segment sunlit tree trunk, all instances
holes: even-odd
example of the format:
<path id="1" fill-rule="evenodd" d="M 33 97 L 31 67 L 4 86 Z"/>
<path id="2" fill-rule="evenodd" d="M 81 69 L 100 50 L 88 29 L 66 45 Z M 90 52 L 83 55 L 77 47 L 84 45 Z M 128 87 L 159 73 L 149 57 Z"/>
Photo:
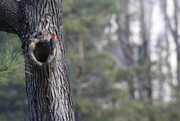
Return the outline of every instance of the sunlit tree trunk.
<path id="1" fill-rule="evenodd" d="M 150 76 L 148 76 L 150 72 L 151 69 L 150 64 L 150 52 L 149 48 L 150 40 L 150 28 L 147 26 L 152 23 L 147 23 L 149 22 L 145 13 L 145 10 L 148 14 L 149 12 L 150 11 L 146 11 L 145 5 L 145 1 L 144 0 L 140 0 L 140 12 L 141 10 L 140 17 L 140 24 L 141 24 L 140 26 L 141 30 L 140 35 L 141 33 L 142 46 L 141 44 L 139 51 L 140 49 L 139 54 L 139 65 L 143 67 L 143 69 L 144 67 L 146 72 L 144 72 L 146 76 L 147 77 L 145 77 L 140 81 L 144 81 L 140 84 L 143 84 L 141 88 L 145 89 L 141 91 L 143 94 L 145 90 L 145 95 L 142 94 L 141 96 L 145 102 L 151 102 L 152 100 L 152 84 L 151 80 L 152 81 Z"/>
<path id="2" fill-rule="evenodd" d="M 174 15 L 172 20 L 168 15 L 167 10 L 167 0 L 161 0 L 163 11 L 163 12 L 165 19 L 166 24 L 168 29 L 171 33 L 176 47 L 176 53 L 177 67 L 176 71 L 177 79 L 176 77 L 177 81 L 177 86 L 174 87 L 176 87 L 175 90 L 175 94 L 176 92 L 175 96 L 176 98 L 178 97 L 179 99 L 180 93 L 180 49 L 179 34 L 179 14 L 178 10 L 179 8 L 179 4 L 178 0 L 173 0 L 174 10 Z"/>
<path id="3" fill-rule="evenodd" d="M 151 23 L 152 7 L 153 6 L 149 4 L 149 7 L 150 9 L 147 8 L 147 1 L 143 0 L 139 0 L 140 4 L 140 26 L 141 32 L 140 30 L 142 44 L 139 49 L 139 65 L 142 69 L 143 67 L 142 77 L 139 78 L 140 93 L 141 101 L 152 106 L 153 106 L 153 92 L 152 77 L 150 76 L 151 74 L 151 66 L 150 49 L 150 39 Z M 149 120 L 152 121 L 154 121 L 154 116 L 153 111 L 149 116 Z M 150 2 L 149 0 L 148 2 Z"/>

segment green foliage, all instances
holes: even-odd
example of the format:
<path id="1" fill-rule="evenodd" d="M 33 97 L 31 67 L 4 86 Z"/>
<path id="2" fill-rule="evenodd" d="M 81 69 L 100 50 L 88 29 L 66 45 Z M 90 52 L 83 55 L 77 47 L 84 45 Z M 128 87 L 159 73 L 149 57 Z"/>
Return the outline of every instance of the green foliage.
<path id="1" fill-rule="evenodd" d="M 8 80 L 7 78 L 11 79 L 16 77 L 18 75 L 22 75 L 24 63 L 23 65 L 23 58 L 21 54 L 16 52 L 14 52 L 14 50 L 12 46 L 13 45 L 7 44 L 0 50 L 0 56 L 1 54 L 0 59 L 0 81 L 6 83 L 7 79 Z"/>
<path id="2" fill-rule="evenodd" d="M 24 78 L 20 77 L 18 79 L 8 80 L 8 84 L 6 87 L 5 85 L 1 83 L 0 86 L 0 105 L 0 117 L 1 121 L 25 121 L 23 120 L 27 119 L 28 114 L 27 113 L 27 100 L 25 90 L 25 86 L 23 82 Z"/>
<path id="3" fill-rule="evenodd" d="M 174 102 L 172 102 L 164 104 L 163 103 L 160 105 L 159 105 L 156 107 L 157 109 L 155 113 L 155 117 L 157 121 L 163 120 L 164 121 L 179 121 L 180 119 L 180 114 L 179 116 L 180 112 L 180 109 L 179 111 L 180 107 L 180 102 L 178 101 Z"/>
<path id="4" fill-rule="evenodd" d="M 113 1 L 105 0 L 97 0 L 99 1 L 91 0 L 92 1 L 86 0 L 66 0 L 68 1 L 64 2 L 64 24 L 65 32 L 69 34 L 67 35 L 72 35 L 76 36 L 81 35 L 94 35 L 99 37 L 99 34 L 101 34 L 104 28 L 109 20 L 111 11 L 110 10 L 115 7 L 113 7 L 114 3 Z"/>
<path id="5" fill-rule="evenodd" d="M 127 69 L 121 68 L 123 69 L 119 69 L 117 72 L 116 79 L 118 81 L 132 81 L 134 76 L 135 76 L 135 73 L 133 68 L 129 68 Z"/>
<path id="6" fill-rule="evenodd" d="M 1 48 L 0 49 L 0 95 L 0 110 L 0 120 L 3 121 L 23 121 L 27 119 L 27 103 L 25 90 L 24 77 L 24 60 L 22 55 L 20 51 L 21 50 L 20 46 L 20 42 L 16 35 L 11 34 L 7 34 L 3 32 L 0 32 L 0 40 L 1 38 L 0 44 Z"/>
<path id="7" fill-rule="evenodd" d="M 141 65 L 127 68 L 122 68 L 118 69 L 116 76 L 116 79 L 114 79 L 118 82 L 126 81 L 131 82 L 133 81 L 135 77 L 139 80 L 143 80 L 148 78 L 152 78 L 152 79 L 156 77 L 157 77 L 156 72 L 157 71 L 150 70 L 152 71 L 148 71 L 147 67 L 143 66 L 139 66 Z M 153 64 L 153 62 L 151 65 L 152 68 Z"/>

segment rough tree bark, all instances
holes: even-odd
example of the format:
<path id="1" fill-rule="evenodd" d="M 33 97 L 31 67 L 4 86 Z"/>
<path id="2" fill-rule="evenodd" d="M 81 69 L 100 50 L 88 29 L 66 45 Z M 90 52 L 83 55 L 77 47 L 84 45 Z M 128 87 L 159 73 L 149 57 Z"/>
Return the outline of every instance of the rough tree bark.
<path id="1" fill-rule="evenodd" d="M 22 46 L 24 54 L 25 59 L 26 77 L 26 90 L 28 98 L 29 114 L 29 121 L 74 121 L 74 110 L 73 102 L 71 96 L 70 87 L 67 72 L 66 53 L 64 45 L 63 34 L 62 17 L 63 19 L 62 10 L 62 0 L 23 0 L 19 1 L 13 0 L 0 0 L 0 31 L 4 31 L 9 33 L 13 33 L 18 35 L 22 41 Z M 51 42 L 52 34 L 53 33 L 57 35 L 57 42 Z"/>

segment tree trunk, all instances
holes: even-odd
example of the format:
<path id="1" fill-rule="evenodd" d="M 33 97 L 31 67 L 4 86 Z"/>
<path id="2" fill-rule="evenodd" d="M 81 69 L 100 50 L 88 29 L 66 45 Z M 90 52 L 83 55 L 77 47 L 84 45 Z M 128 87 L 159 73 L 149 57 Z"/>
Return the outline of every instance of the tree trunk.
<path id="1" fill-rule="evenodd" d="M 119 45 L 122 50 L 123 54 L 123 64 L 124 64 L 126 68 L 130 68 L 134 66 L 135 62 L 134 64 L 134 57 L 133 46 L 132 46 L 130 38 L 131 34 L 130 25 L 131 27 L 130 22 L 130 20 L 132 16 L 130 15 L 129 10 L 129 6 L 128 6 L 130 1 L 128 0 L 124 0 L 126 1 L 122 1 L 122 5 L 124 8 L 126 12 L 125 13 L 117 14 L 116 15 L 116 20 L 115 18 L 117 26 L 118 27 L 117 30 L 118 39 L 120 43 Z M 136 99 L 135 94 L 134 80 L 132 79 L 131 81 L 131 79 L 127 81 L 128 87 L 129 92 L 131 96 L 131 98 L 135 100 Z"/>
<path id="2" fill-rule="evenodd" d="M 6 23 L 6 27 L 0 26 L 0 30 L 4 31 L 18 34 L 22 41 L 22 46 L 25 58 L 26 80 L 26 90 L 28 98 L 29 114 L 29 121 L 74 121 L 73 103 L 71 95 L 70 87 L 67 72 L 66 53 L 64 45 L 63 35 L 62 16 L 62 0 L 22 0 L 18 2 L 14 0 L 0 0 L 0 25 L 2 22 Z M 56 34 L 58 38 L 52 41 L 52 34 Z M 14 7 L 8 7 L 12 5 Z"/>
<path id="3" fill-rule="evenodd" d="M 177 0 L 173 0 L 174 8 L 174 13 L 173 20 L 170 19 L 170 17 L 168 17 L 167 10 L 167 0 L 161 0 L 163 12 L 165 19 L 166 25 L 167 23 L 168 28 L 170 31 L 172 35 L 174 42 L 176 46 L 176 55 L 177 67 L 176 72 L 177 76 L 176 80 L 177 78 L 177 85 L 175 89 L 176 89 L 175 91 L 176 95 L 175 93 L 175 99 L 176 97 L 178 101 L 179 100 L 180 92 L 180 49 L 179 34 L 179 11 L 178 13 L 179 7 L 179 2 Z"/>
<path id="4" fill-rule="evenodd" d="M 144 68 L 144 72 L 143 73 L 147 76 L 143 76 L 142 79 L 139 80 L 139 84 L 141 89 L 140 93 L 140 97 L 142 98 L 145 103 L 151 106 L 153 106 L 153 90 L 152 77 L 150 76 L 151 70 L 151 66 L 150 49 L 149 47 L 150 43 L 150 37 L 151 23 L 152 9 L 152 4 L 151 6 L 149 5 L 151 8 L 150 10 L 147 10 L 147 5 L 146 1 L 142 0 L 139 0 L 140 4 L 140 23 L 141 33 L 140 31 L 142 41 L 142 45 L 140 47 L 140 51 L 139 56 L 140 54 L 139 61 L 139 65 Z M 155 121 L 154 116 L 154 112 L 152 111 L 149 115 L 149 120 L 151 121 Z"/>

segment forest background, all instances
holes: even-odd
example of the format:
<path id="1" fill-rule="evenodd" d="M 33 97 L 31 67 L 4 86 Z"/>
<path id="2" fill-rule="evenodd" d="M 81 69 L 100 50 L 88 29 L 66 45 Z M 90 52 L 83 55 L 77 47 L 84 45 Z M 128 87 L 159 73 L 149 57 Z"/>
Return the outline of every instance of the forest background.
<path id="1" fill-rule="evenodd" d="M 69 69 L 69 75 L 72 93 L 75 104 L 75 113 L 76 121 L 180 121 L 180 42 L 179 38 L 180 16 L 180 0 L 128 0 L 63 0 L 64 18 L 64 37 L 66 42 L 67 54 Z M 0 121 L 26 121 L 28 116 L 27 104 L 27 100 L 25 91 L 24 66 L 21 44 L 16 35 L 1 32 L 0 37 Z"/>

